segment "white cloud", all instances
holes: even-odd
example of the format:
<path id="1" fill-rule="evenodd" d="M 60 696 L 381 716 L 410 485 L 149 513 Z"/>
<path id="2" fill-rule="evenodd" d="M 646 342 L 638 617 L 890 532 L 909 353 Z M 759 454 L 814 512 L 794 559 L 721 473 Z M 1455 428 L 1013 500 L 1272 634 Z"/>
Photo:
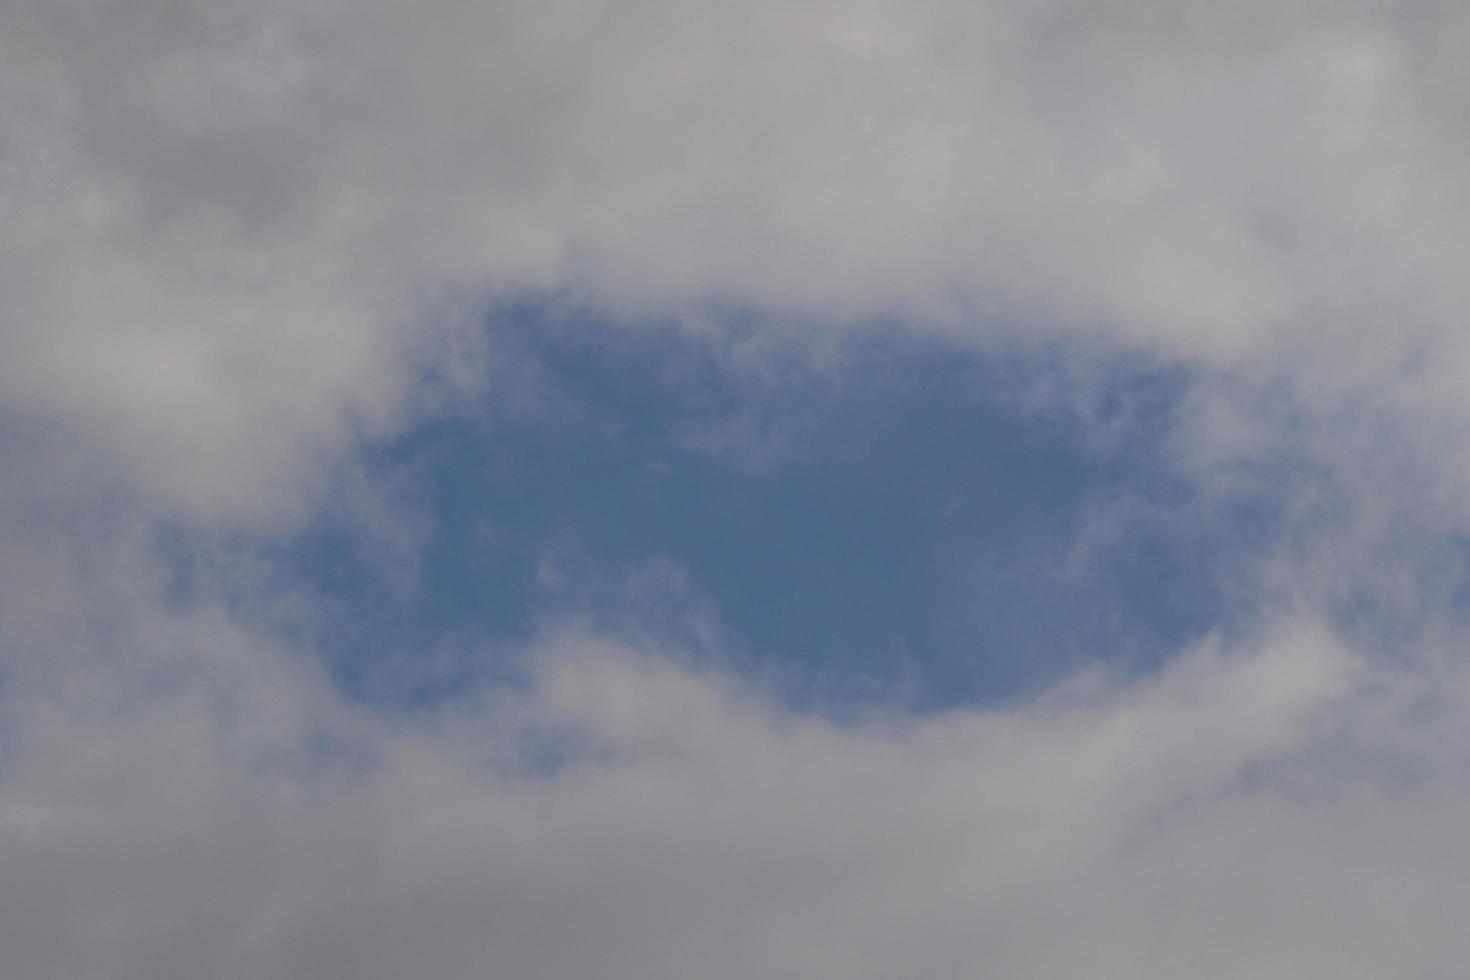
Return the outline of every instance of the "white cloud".
<path id="1" fill-rule="evenodd" d="M 442 351 L 433 326 L 441 293 L 570 286 L 628 308 L 669 312 L 715 298 L 832 318 L 894 311 L 993 334 L 1018 321 L 1121 338 L 1174 355 L 1304 374 L 1330 389 L 1373 380 L 1461 419 L 1466 295 L 1458 251 L 1467 216 L 1459 46 L 1469 20 L 1450 7 L 1407 4 L 1096 4 L 1083 12 L 1010 3 L 671 3 L 322 4 L 211 2 L 203 5 L 21 2 L 6 6 L 3 35 L 4 281 L 0 388 L 10 409 L 66 419 L 83 438 L 120 453 L 144 485 L 202 516 L 298 512 L 319 481 L 315 464 L 362 428 L 390 424 L 410 376 L 405 347 Z"/>
<path id="2" fill-rule="evenodd" d="M 23 978 L 76 977 L 526 977 L 945 977 L 974 972 L 1012 977 L 1450 976 L 1469 950 L 1456 916 L 1468 880 L 1458 841 L 1470 799 L 1459 782 L 1397 788 L 1360 776 L 1300 784 L 1343 727 L 1372 728 L 1354 701 L 1364 667 L 1327 634 L 1303 624 L 1267 637 L 1254 650 L 1195 649 L 1156 679 L 1120 685 L 1084 682 L 1031 706 L 840 726 L 779 708 L 740 682 L 586 637 L 566 634 L 547 640 L 532 688 L 490 714 L 468 713 L 436 734 L 377 724 L 357 737 L 370 766 L 329 760 L 306 782 L 249 767 L 221 745 L 209 714 L 188 701 L 118 724 L 47 727 L 0 787 L 0 931 L 8 972 Z M 514 773 L 503 767 L 536 741 L 564 746 L 559 766 Z"/>
<path id="3" fill-rule="evenodd" d="M 1452 976 L 1466 960 L 1464 848 L 1466 684 L 1432 541 L 1463 525 L 1467 284 L 1460 265 L 1467 220 L 1465 14 L 1446 4 L 1099 2 L 1082 11 L 1032 2 L 455 3 L 17 0 L 0 9 L 0 966 L 15 977 L 852 977 Z M 483 375 L 475 319 L 498 298 L 524 290 L 569 291 L 610 313 L 693 315 L 723 301 L 809 322 L 891 315 L 977 341 L 1039 338 L 1184 362 L 1203 378 L 1178 453 L 1201 478 L 1249 485 L 1262 459 L 1327 473 L 1292 500 L 1267 607 L 1296 625 L 1236 647 L 1189 650 L 1156 679 L 1087 680 L 1006 710 L 835 724 L 773 706 L 740 681 L 574 635 L 549 640 L 535 684 L 428 731 L 346 706 L 305 654 L 265 627 L 276 613 L 172 596 L 152 538 L 162 514 L 210 534 L 297 526 L 362 439 L 434 408 L 420 374 L 470 385 Z M 415 527 L 388 492 L 345 485 L 392 561 L 413 550 Z M 1389 658 L 1383 634 L 1321 626 L 1365 593 L 1413 624 Z M 281 582 L 259 581 L 246 598 L 260 606 L 299 601 Z"/>

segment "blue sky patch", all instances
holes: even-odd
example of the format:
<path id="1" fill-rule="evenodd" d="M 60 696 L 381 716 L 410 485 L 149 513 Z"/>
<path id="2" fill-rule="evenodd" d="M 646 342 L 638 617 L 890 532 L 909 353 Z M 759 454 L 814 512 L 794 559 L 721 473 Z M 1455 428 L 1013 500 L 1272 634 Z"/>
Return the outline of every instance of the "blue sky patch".
<path id="1" fill-rule="evenodd" d="M 692 629 L 692 619 L 718 626 L 723 654 L 793 677 L 800 697 L 880 696 L 931 708 L 1022 695 L 1098 658 L 1128 670 L 1145 667 L 1248 610 L 1258 557 L 1272 540 L 1279 515 L 1271 500 L 1205 498 L 1171 466 L 1167 442 L 1188 380 L 1178 371 L 1121 362 L 1079 380 L 1057 351 L 990 352 L 880 326 L 827 334 L 822 346 L 784 341 L 753 318 L 713 329 L 612 323 L 551 303 L 527 303 L 491 319 L 490 391 L 477 410 L 421 426 L 374 450 L 362 463 L 374 481 L 398 481 L 423 529 L 407 571 L 345 526 L 327 522 L 291 543 L 284 561 L 309 580 L 333 613 L 320 641 L 343 684 L 364 696 L 435 697 L 503 666 L 502 653 L 550 622 L 575 616 L 607 629 Z"/>

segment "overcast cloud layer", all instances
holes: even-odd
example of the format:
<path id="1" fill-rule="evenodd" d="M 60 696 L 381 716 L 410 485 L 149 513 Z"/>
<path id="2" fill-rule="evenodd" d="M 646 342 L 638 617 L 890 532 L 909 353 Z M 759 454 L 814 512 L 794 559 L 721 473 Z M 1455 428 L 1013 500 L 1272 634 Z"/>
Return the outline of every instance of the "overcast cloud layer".
<path id="1" fill-rule="evenodd" d="M 0 11 L 0 974 L 30 978 L 763 977 L 1453 977 L 1466 961 L 1469 680 L 1463 653 L 1470 291 L 1461 263 L 1470 223 L 1470 15 L 1440 3 L 980 3 L 214 2 L 9 0 Z M 366 446 L 447 414 L 527 398 L 484 325 L 526 295 L 581 305 L 624 330 L 650 321 L 723 337 L 730 311 L 758 311 L 766 330 L 808 348 L 814 372 L 842 372 L 841 337 L 874 321 L 983 350 L 1047 350 L 1067 371 L 1015 396 L 1019 411 L 1056 413 L 1105 453 L 1111 425 L 1092 400 L 1122 356 L 1179 369 L 1190 385 L 1162 451 L 1204 493 L 1272 493 L 1286 512 L 1249 612 L 1146 677 L 1118 672 L 1109 656 L 1038 698 L 917 718 L 879 699 L 833 718 L 792 708 L 728 653 L 716 612 L 631 591 L 616 627 L 549 614 L 510 686 L 478 678 L 444 704 L 381 712 L 342 695 L 317 654 L 328 617 L 299 571 L 262 557 L 330 510 L 411 583 L 422 516 L 361 462 Z M 160 541 L 182 535 L 205 570 L 183 584 Z M 733 342 L 713 346 L 758 377 L 768 348 Z M 1128 532 L 1111 512 L 1077 546 Z"/>

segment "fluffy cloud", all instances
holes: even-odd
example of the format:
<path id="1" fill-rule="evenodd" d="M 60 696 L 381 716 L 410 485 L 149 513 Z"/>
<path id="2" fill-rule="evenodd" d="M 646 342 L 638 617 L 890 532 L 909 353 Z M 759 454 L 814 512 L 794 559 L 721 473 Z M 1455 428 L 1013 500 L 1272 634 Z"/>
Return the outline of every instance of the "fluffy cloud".
<path id="1" fill-rule="evenodd" d="M 1389 381 L 1388 402 L 1425 402 L 1462 420 L 1465 292 L 1457 245 L 1467 218 L 1460 46 L 1468 22 L 1456 9 L 1430 4 L 1098 4 L 1083 11 L 1037 4 L 636 3 L 344 4 L 340 3 L 14 3 L 3 14 L 4 312 L 0 388 L 10 409 L 66 420 L 82 437 L 121 454 L 147 488 L 200 515 L 255 516 L 309 499 L 320 460 L 355 434 L 395 422 L 404 386 L 446 347 L 442 323 L 458 321 L 459 298 L 533 287 L 570 287 L 626 309 L 670 313 L 717 300 L 838 319 L 892 313 L 993 337 L 1019 322 L 1052 336 L 1105 336 L 1191 359 L 1305 377 L 1333 398 L 1370 380 Z"/>
<path id="2" fill-rule="evenodd" d="M 0 972 L 18 977 L 781 976 L 1451 976 L 1465 960 L 1463 828 L 1466 685 L 1446 541 L 1463 526 L 1467 285 L 1459 252 L 1467 222 L 1465 13 L 1436 3 L 952 3 L 382 2 L 17 0 L 0 9 L 0 859 Z M 313 597 L 247 560 L 260 529 L 290 535 L 361 445 L 486 377 L 477 321 L 500 300 L 529 290 L 568 293 L 612 316 L 690 318 L 729 304 L 805 325 L 889 317 L 976 343 L 1059 342 L 1088 358 L 1120 350 L 1186 366 L 1198 381 L 1175 448 L 1200 481 L 1296 480 L 1262 618 L 1279 626 L 1190 650 L 1152 679 L 1080 678 L 1033 702 L 924 719 L 878 715 L 841 725 L 774 705 L 746 680 L 575 632 L 543 640 L 528 687 L 456 703 L 426 719 L 385 718 L 343 701 L 312 656 Z M 202 536 L 231 598 L 178 591 L 157 546 L 161 519 Z M 364 485 L 354 506 L 393 554 L 413 551 L 413 533 Z"/>
<path id="3" fill-rule="evenodd" d="M 1297 623 L 1244 650 L 1194 649 L 1156 679 L 1131 684 L 1082 681 L 1035 705 L 917 720 L 890 716 L 847 727 L 785 711 L 739 681 L 573 633 L 547 638 L 530 688 L 426 734 L 373 722 L 324 753 L 317 741 L 309 776 L 244 763 L 190 698 L 124 722 L 46 728 L 0 789 L 0 930 L 8 971 L 23 977 L 535 977 L 949 976 L 975 971 L 1012 977 L 1450 976 L 1469 950 L 1456 916 L 1468 879 L 1457 841 L 1470 801 L 1462 788 L 1321 775 L 1341 728 L 1372 729 L 1354 699 L 1368 684 L 1362 662 L 1317 628 Z"/>

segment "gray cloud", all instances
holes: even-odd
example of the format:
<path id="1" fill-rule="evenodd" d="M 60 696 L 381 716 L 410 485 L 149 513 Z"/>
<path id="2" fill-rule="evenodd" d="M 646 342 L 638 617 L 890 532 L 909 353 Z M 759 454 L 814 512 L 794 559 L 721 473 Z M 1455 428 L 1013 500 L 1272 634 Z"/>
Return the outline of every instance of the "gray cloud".
<path id="1" fill-rule="evenodd" d="M 375 724 L 358 732 L 359 754 L 325 759 L 307 781 L 250 767 L 219 741 L 208 711 L 187 700 L 123 722 L 46 728 L 0 789 L 0 928 L 8 971 L 22 977 L 548 977 L 945 976 L 976 971 L 1015 977 L 1317 975 L 1373 977 L 1449 976 L 1467 952 L 1457 915 L 1467 879 L 1457 842 L 1468 799 L 1441 783 L 1394 787 L 1372 776 L 1328 778 L 1314 754 L 1331 750 L 1343 724 L 1364 732 L 1377 724 L 1355 706 L 1366 668 L 1328 635 L 1304 623 L 1287 626 L 1252 649 L 1191 651 L 1157 679 L 1134 683 L 1082 682 L 1026 708 L 839 726 L 785 712 L 742 683 L 576 634 L 550 637 L 536 656 L 538 678 L 526 693 L 428 732 Z M 532 737 L 568 746 L 558 766 L 515 773 L 506 768 Z"/>
<path id="2" fill-rule="evenodd" d="M 1465 294 L 1457 244 L 1466 225 L 1459 10 L 1430 4 L 1097 4 L 1083 11 L 1010 4 L 548 4 L 316 5 L 278 1 L 260 4 L 10 4 L 4 16 L 5 318 L 0 327 L 6 405 L 67 420 L 85 438 L 121 454 L 147 487 L 203 515 L 300 508 L 317 481 L 312 463 L 358 432 L 395 420 L 410 350 L 441 355 L 450 296 L 565 285 L 630 310 L 677 312 L 716 298 L 836 318 L 893 312 L 990 336 L 1020 322 L 1059 337 L 1080 331 L 1210 363 L 1304 376 L 1310 393 L 1388 382 L 1388 397 L 1461 419 Z"/>
<path id="3" fill-rule="evenodd" d="M 1146 4 L 746 3 L 19 2 L 0 8 L 0 874 L 0 972 L 22 978 L 602 976 L 1452 976 L 1467 958 L 1463 931 L 1466 679 L 1436 542 L 1463 527 L 1467 285 L 1460 253 L 1467 222 L 1465 13 L 1437 3 Z M 1262 617 L 1279 628 L 1186 652 L 1154 679 L 1079 678 L 1033 703 L 924 719 L 879 716 L 842 725 L 775 706 L 743 680 L 583 634 L 554 634 L 529 655 L 539 672 L 521 695 L 493 692 L 414 722 L 346 704 L 280 621 L 310 616 L 313 597 L 256 570 L 231 535 L 299 527 L 337 479 L 392 561 L 414 549 L 414 526 L 388 488 L 360 485 L 350 460 L 364 438 L 397 430 L 487 376 L 477 321 L 501 299 L 528 290 L 567 292 L 613 315 L 697 318 L 721 302 L 761 309 L 803 325 L 889 316 L 979 342 L 1059 342 L 1084 352 L 1121 349 L 1188 366 L 1200 381 L 1174 448 L 1200 481 L 1246 485 L 1283 459 L 1304 471 Z M 163 518 L 201 534 L 239 602 L 174 595 L 154 537 Z M 1340 614 L 1366 594 L 1413 629 L 1363 629 Z"/>

